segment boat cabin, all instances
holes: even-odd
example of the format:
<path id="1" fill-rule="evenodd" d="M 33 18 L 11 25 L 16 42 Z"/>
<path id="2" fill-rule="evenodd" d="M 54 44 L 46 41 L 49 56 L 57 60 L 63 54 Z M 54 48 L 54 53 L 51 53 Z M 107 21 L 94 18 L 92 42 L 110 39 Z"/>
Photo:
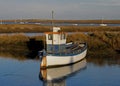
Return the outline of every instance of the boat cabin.
<path id="1" fill-rule="evenodd" d="M 51 32 L 47 32 L 45 33 L 46 37 L 46 49 L 47 53 L 58 53 L 63 51 L 64 49 L 65 51 L 66 39 L 66 33 L 65 32 L 61 32 L 61 31 L 60 27 L 53 27 L 53 31 Z"/>

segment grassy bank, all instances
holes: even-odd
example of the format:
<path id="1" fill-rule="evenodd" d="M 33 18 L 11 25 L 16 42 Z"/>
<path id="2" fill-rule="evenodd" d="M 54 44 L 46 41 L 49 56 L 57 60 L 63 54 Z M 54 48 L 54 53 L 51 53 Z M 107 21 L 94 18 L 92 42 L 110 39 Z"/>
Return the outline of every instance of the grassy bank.
<path id="1" fill-rule="evenodd" d="M 34 25 L 20 24 L 3 24 L 1 25 L 0 26 L 0 33 L 14 33 L 18 32 L 16 33 L 27 32 L 25 33 L 30 32 L 43 32 L 50 31 L 49 27 L 50 28 L 51 27 L 47 26 Z"/>
<path id="2" fill-rule="evenodd" d="M 63 31 L 68 32 L 89 32 L 102 31 L 120 31 L 120 27 L 113 27 L 105 26 L 107 27 L 95 26 L 63 26 L 61 27 Z"/>
<path id="3" fill-rule="evenodd" d="M 1 39 L 0 44 L 0 56 L 5 56 L 3 57 L 11 56 L 9 57 L 13 56 L 11 57 L 16 58 L 22 60 L 20 59 L 32 58 L 30 59 L 36 58 L 37 54 L 38 54 L 38 50 L 42 49 L 44 46 L 42 41 L 41 43 L 41 40 L 44 41 L 44 37 L 43 36 L 39 36 L 29 37 L 24 35 L 24 34 L 8 35 L 7 34 L 5 35 L 0 36 L 0 41 Z"/>
<path id="4" fill-rule="evenodd" d="M 0 25 L 0 33 L 14 33 L 18 32 L 16 33 L 27 32 L 25 33 L 30 32 L 45 32 L 50 31 L 50 28 L 52 27 L 48 26 L 37 25 L 33 25 L 27 24 L 29 25 L 25 24 L 10 24 L 12 25 L 2 24 L 4 25 Z M 62 31 L 69 32 L 87 32 L 102 31 L 120 31 L 120 27 L 119 26 L 117 27 L 112 27 L 108 26 L 104 27 L 98 26 L 61 26 L 62 30 Z"/>
<path id="5" fill-rule="evenodd" d="M 74 41 L 76 41 L 87 42 L 88 46 L 88 54 L 86 54 L 90 57 L 114 57 L 112 56 L 117 54 L 116 50 L 120 50 L 120 32 L 104 32 L 106 31 L 102 32 L 97 31 L 90 33 L 87 34 L 81 33 L 72 34 L 68 35 L 67 40 L 67 42 Z M 32 55 L 36 53 L 35 57 L 37 55 L 37 51 L 41 49 L 41 47 L 42 49 L 45 43 L 45 37 L 43 36 L 37 36 L 31 37 L 25 36 L 24 34 L 10 35 L 6 35 L 8 34 L 0 36 L 0 47 L 1 45 L 0 50 L 0 52 L 5 53 L 5 52 L 8 53 L 8 52 L 12 54 L 12 56 L 16 56 L 15 57 L 18 55 L 22 57 L 24 57 L 20 55 L 22 55 L 30 57 Z"/>
<path id="6" fill-rule="evenodd" d="M 95 24 L 100 24 L 102 22 L 102 18 L 101 20 L 99 19 L 95 19 L 97 20 L 53 20 L 55 23 L 79 23 L 86 24 L 86 23 L 90 24 L 94 23 Z M 51 23 L 52 20 L 47 20 L 35 19 L 21 19 L 23 20 L 19 19 L 17 20 L 1 20 L 4 22 L 28 22 L 41 23 Z M 104 23 L 109 24 L 120 24 L 120 20 L 104 20 L 103 19 Z"/>
<path id="7" fill-rule="evenodd" d="M 67 40 L 68 42 L 73 41 L 82 41 L 83 43 L 83 41 L 87 42 L 90 50 L 95 50 L 107 48 L 118 49 L 120 49 L 120 32 L 100 32 L 96 31 L 94 32 L 85 34 L 83 33 L 79 33 L 68 35 L 68 39 Z"/>

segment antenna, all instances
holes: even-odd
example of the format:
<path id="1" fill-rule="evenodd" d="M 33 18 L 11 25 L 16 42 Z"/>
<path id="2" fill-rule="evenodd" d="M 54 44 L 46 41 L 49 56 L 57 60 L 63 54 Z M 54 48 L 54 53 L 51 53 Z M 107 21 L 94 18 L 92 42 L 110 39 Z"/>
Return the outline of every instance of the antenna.
<path id="1" fill-rule="evenodd" d="M 54 12 L 52 9 L 52 28 L 54 25 L 53 21 L 54 19 L 54 14 L 53 16 Z"/>
<path id="2" fill-rule="evenodd" d="M 52 9 L 52 29 L 53 31 L 54 23 L 53 24 L 54 15 L 53 17 L 54 11 Z M 54 52 L 53 40 L 53 33 L 52 36 L 52 52 Z"/>
<path id="3" fill-rule="evenodd" d="M 0 24 L 3 24 L 3 22 L 1 18 Z"/>

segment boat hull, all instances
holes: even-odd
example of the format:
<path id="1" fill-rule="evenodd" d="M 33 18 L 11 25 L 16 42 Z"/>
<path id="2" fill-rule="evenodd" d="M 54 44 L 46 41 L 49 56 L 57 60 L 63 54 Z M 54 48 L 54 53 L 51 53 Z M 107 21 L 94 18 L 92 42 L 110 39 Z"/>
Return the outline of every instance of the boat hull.
<path id="1" fill-rule="evenodd" d="M 87 49 L 85 49 L 85 50 L 78 54 L 69 56 L 46 56 L 42 58 L 41 64 L 41 68 L 55 67 L 68 65 L 71 64 L 73 64 L 80 61 L 85 58 L 87 51 Z"/>
<path id="2" fill-rule="evenodd" d="M 87 65 L 86 60 L 87 59 L 84 59 L 79 62 L 75 64 L 61 67 L 49 68 L 45 69 L 41 69 L 40 72 L 40 79 L 46 81 L 50 81 L 61 80 L 73 75 L 77 73 L 77 72 L 82 70 L 86 68 L 86 63 Z"/>

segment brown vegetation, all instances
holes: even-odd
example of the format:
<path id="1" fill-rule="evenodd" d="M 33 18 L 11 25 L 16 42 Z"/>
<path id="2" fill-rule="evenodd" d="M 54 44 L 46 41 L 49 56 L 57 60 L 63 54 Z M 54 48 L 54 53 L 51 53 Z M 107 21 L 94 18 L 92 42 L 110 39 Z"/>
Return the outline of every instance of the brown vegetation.
<path id="1" fill-rule="evenodd" d="M 95 24 L 100 24 L 102 20 L 101 18 L 101 20 L 99 19 L 95 20 L 53 20 L 55 23 L 81 23 L 86 24 L 86 23 L 90 24 L 94 23 Z M 21 19 L 23 20 L 19 19 L 17 20 L 1 20 L 4 22 L 33 22 L 37 23 L 35 22 L 46 23 L 51 23 L 52 20 L 47 20 L 35 19 Z M 104 23 L 109 24 L 120 24 L 120 20 L 104 20 L 103 19 Z"/>
<path id="2" fill-rule="evenodd" d="M 90 54 L 94 56 L 96 55 L 103 56 L 111 55 L 116 53 L 115 50 L 120 50 L 120 32 L 99 32 L 95 31 L 97 32 L 87 33 L 88 34 L 80 33 L 68 35 L 68 39 L 67 40 L 68 42 L 72 41 L 76 41 L 87 42 L 88 46 L 89 55 Z"/>
<path id="3" fill-rule="evenodd" d="M 117 49 L 118 51 L 120 48 L 120 32 L 102 32 L 94 31 L 96 32 L 88 33 L 81 33 L 83 32 L 72 34 L 68 34 L 67 41 L 68 42 L 72 41 L 76 41 L 87 42 L 90 50 L 95 50 L 107 48 L 111 48 L 115 50 Z M 2 46 L 6 45 L 4 46 L 9 45 L 20 45 L 25 46 L 27 41 L 28 41 L 32 38 L 34 38 L 36 40 L 41 40 L 45 42 L 45 37 L 43 36 L 37 36 L 31 37 L 25 36 L 25 34 L 8 35 L 7 35 L 7 34 L 5 35 L 1 35 L 0 38 L 1 42 L 0 40 L 0 45 Z"/>
<path id="4" fill-rule="evenodd" d="M 120 50 L 120 27 L 98 27 L 96 26 L 92 27 L 84 26 L 86 27 L 78 26 L 61 26 L 62 30 L 62 31 L 69 32 L 77 32 L 74 34 L 68 34 L 67 42 L 74 41 L 76 41 L 87 42 L 88 46 L 88 55 L 93 56 L 101 56 L 105 57 L 106 56 L 110 56 L 116 53 L 115 50 Z M 32 38 L 34 38 L 36 40 L 42 40 L 45 44 L 45 37 L 43 36 L 39 36 L 29 37 L 24 34 L 11 35 L 7 35 L 8 34 L 4 35 L 0 35 L 0 52 L 13 52 L 11 53 L 20 52 L 18 53 L 20 56 L 21 52 L 29 52 L 29 50 L 27 46 L 27 42 Z M 22 25 L 0 25 L 0 32 L 33 32 L 43 32 L 50 31 L 50 26 L 31 25 L 20 24 Z"/>
<path id="5" fill-rule="evenodd" d="M 120 27 L 112 27 L 106 26 L 108 27 L 95 26 L 62 26 L 62 30 L 66 32 L 88 32 L 101 31 L 120 31 Z"/>
<path id="6" fill-rule="evenodd" d="M 30 25 L 22 24 L 3 24 L 1 25 L 0 26 L 0 33 L 9 33 L 22 32 L 43 32 L 50 31 L 49 27 L 50 28 L 51 27 L 47 26 L 34 25 L 28 24 Z"/>
<path id="7" fill-rule="evenodd" d="M 25 24 L 13 24 L 9 25 L 5 24 L 7 25 L 0 25 L 0 33 L 14 33 L 18 32 L 17 33 L 24 32 L 28 33 L 26 32 L 43 32 L 50 31 L 50 28 L 52 27 L 48 26 L 37 25 L 33 25 L 27 24 L 29 25 Z M 69 32 L 87 32 L 102 31 L 120 31 L 120 27 L 112 27 L 108 26 L 104 27 L 98 26 L 61 26 L 62 30 L 62 31 Z"/>
<path id="8" fill-rule="evenodd" d="M 31 37 L 25 36 L 25 34 L 8 35 L 7 34 L 5 35 L 1 35 L 0 38 L 0 55 L 6 57 L 8 56 L 19 59 L 20 60 L 27 58 L 35 58 L 34 55 L 35 57 L 38 52 L 37 49 L 39 49 L 39 47 L 43 46 L 41 45 L 37 45 L 37 46 L 34 44 L 38 44 L 40 40 L 43 40 L 44 42 L 44 37 L 42 36 L 37 36 Z M 31 39 L 34 39 L 34 41 L 30 44 Z M 29 43 L 29 47 L 28 45 Z"/>

